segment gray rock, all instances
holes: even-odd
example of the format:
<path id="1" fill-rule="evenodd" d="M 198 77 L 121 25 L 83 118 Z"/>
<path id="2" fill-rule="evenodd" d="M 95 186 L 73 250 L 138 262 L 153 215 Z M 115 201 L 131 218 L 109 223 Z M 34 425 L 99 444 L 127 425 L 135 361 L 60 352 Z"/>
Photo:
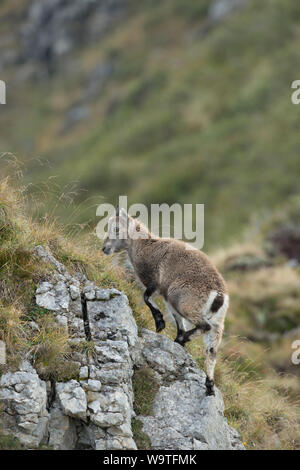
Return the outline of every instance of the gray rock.
<path id="1" fill-rule="evenodd" d="M 49 291 L 53 288 L 53 285 L 51 283 L 44 281 L 46 282 L 42 282 L 36 290 L 36 294 L 43 294 Z"/>
<path id="2" fill-rule="evenodd" d="M 136 450 L 136 445 L 133 439 L 132 438 L 124 437 L 117 437 L 119 438 L 109 439 L 106 442 L 106 447 L 102 448 L 101 443 L 102 445 L 101 441 L 97 443 L 96 450 L 120 450 L 124 449 L 129 450 Z"/>
<path id="3" fill-rule="evenodd" d="M 80 426 L 77 426 L 77 434 L 78 438 L 77 443 L 77 448 L 84 449 L 96 449 L 101 442 L 104 448 L 106 448 L 106 431 L 102 429 L 98 426 L 91 422 L 87 425 L 81 422 Z"/>
<path id="4" fill-rule="evenodd" d="M 89 375 L 89 370 L 87 366 L 84 366 L 80 368 L 79 378 L 82 379 L 87 379 Z"/>
<path id="5" fill-rule="evenodd" d="M 127 298 L 125 294 L 120 292 L 115 289 L 108 289 L 109 301 L 96 301 L 88 302 L 88 310 L 91 332 L 94 338 L 98 340 L 106 339 L 117 340 L 126 340 L 129 347 L 134 347 L 137 342 L 137 327 Z"/>
<path id="6" fill-rule="evenodd" d="M 228 15 L 235 9 L 242 6 L 246 3 L 247 0 L 215 0 L 210 7 L 209 12 L 209 16 L 212 21 L 216 22 L 221 20 Z"/>
<path id="7" fill-rule="evenodd" d="M 56 387 L 56 391 L 59 402 L 64 413 L 68 416 L 81 419 L 86 420 L 87 406 L 87 402 L 85 392 L 76 380 L 72 380 L 65 383 L 57 383 Z"/>
<path id="8" fill-rule="evenodd" d="M 69 287 L 71 299 L 73 300 L 77 300 L 80 296 L 80 289 L 78 285 L 71 284 Z"/>
<path id="9" fill-rule="evenodd" d="M 68 320 L 66 316 L 64 315 L 57 315 L 56 318 L 56 320 L 59 326 L 63 328 L 67 331 L 68 331 Z"/>
<path id="10" fill-rule="evenodd" d="M 60 405 L 57 400 L 52 406 L 50 413 L 49 434 L 49 438 L 48 445 L 55 450 L 70 450 L 74 449 L 77 439 L 76 428 L 74 420 L 65 414 L 62 410 Z"/>
<path id="11" fill-rule="evenodd" d="M 62 281 L 58 281 L 55 285 L 51 285 L 51 290 L 49 290 L 49 283 L 42 282 L 37 290 L 36 297 L 36 301 L 37 305 L 51 311 L 68 311 L 70 299 L 68 290 L 66 284 Z"/>
<path id="12" fill-rule="evenodd" d="M 104 90 L 106 84 L 108 83 L 114 72 L 115 67 L 114 66 L 114 62 L 110 61 L 105 62 L 101 63 L 94 68 L 91 73 L 87 84 L 86 91 L 84 97 L 84 101 L 93 99 L 101 94 Z"/>
<path id="13" fill-rule="evenodd" d="M 38 259 L 53 267 L 57 272 L 62 274 L 66 272 L 66 268 L 59 262 L 56 260 L 48 249 L 40 245 L 39 245 L 35 247 L 34 252 L 34 253 Z"/>
<path id="14" fill-rule="evenodd" d="M 49 416 L 46 408 L 47 400 L 46 383 L 40 380 L 35 370 L 29 363 L 24 361 L 17 372 L 9 372 L 3 375 L 0 380 L 1 425 L 3 433 L 12 435 L 18 438 L 21 443 L 26 446 L 36 448 L 41 443 L 45 436 L 49 419 Z"/>
<path id="15" fill-rule="evenodd" d="M 152 416 L 138 416 L 143 423 L 143 430 L 151 439 L 152 449 L 178 450 L 215 449 L 244 449 L 236 431 L 229 427 L 224 416 L 224 406 L 221 394 L 216 388 L 216 396 L 206 396 L 205 389 L 205 374 L 198 369 L 193 359 L 184 349 L 167 338 L 143 329 L 140 351 L 143 357 L 144 366 L 151 367 L 156 371 L 158 381 L 160 385 L 154 401 Z"/>
<path id="16" fill-rule="evenodd" d="M 85 387 L 87 391 L 98 392 L 101 390 L 101 382 L 97 380 L 89 379 Z"/>
<path id="17" fill-rule="evenodd" d="M 110 30 L 123 18 L 127 11 L 128 2 L 124 0 L 84 0 L 36 0 L 30 3 L 25 23 L 21 31 L 22 47 L 22 57 L 24 61 L 37 61 L 44 65 L 51 71 L 60 58 L 64 58 L 76 45 L 91 41 L 103 36 L 106 32 Z"/>
<path id="18" fill-rule="evenodd" d="M 31 327 L 31 329 L 35 331 L 39 331 L 39 327 L 37 323 L 33 321 L 31 321 L 27 324 Z"/>
<path id="19" fill-rule="evenodd" d="M 40 295 L 53 296 L 57 310 L 55 312 L 58 323 L 62 324 L 62 317 L 67 318 L 69 331 L 72 335 L 72 343 L 80 344 L 82 340 L 87 339 L 82 316 L 81 293 L 83 294 L 87 303 L 88 317 L 88 326 L 94 345 L 94 351 L 87 361 L 86 355 L 81 353 L 73 353 L 74 358 L 79 361 L 79 381 L 73 380 L 64 384 L 56 384 L 56 396 L 60 411 L 64 415 L 76 420 L 77 437 L 79 447 L 86 445 L 92 448 L 102 448 L 109 449 L 110 445 L 120 448 L 124 443 L 125 448 L 135 448 L 132 442 L 131 419 L 133 412 L 133 397 L 131 380 L 133 371 L 132 354 L 138 343 L 137 334 L 137 328 L 126 296 L 122 293 L 115 289 L 101 289 L 83 277 L 72 276 L 58 264 L 59 271 L 53 274 L 51 281 L 48 286 L 39 286 Z M 42 250 L 42 256 L 49 264 L 49 257 L 54 268 L 56 264 L 47 251 Z M 68 296 L 69 300 L 68 308 L 62 313 L 63 305 L 61 300 L 64 296 Z M 112 429 L 114 434 L 106 434 L 107 429 Z M 102 435 L 98 430 L 104 431 Z"/>
<path id="20" fill-rule="evenodd" d="M 81 121 L 89 117 L 90 112 L 89 108 L 85 105 L 76 103 L 67 111 L 61 132 L 61 134 L 67 133 L 71 128 Z"/>
<path id="21" fill-rule="evenodd" d="M 132 414 L 127 396 L 122 390 L 117 390 L 109 393 L 105 393 L 101 394 L 97 400 L 88 404 L 88 407 L 90 411 L 90 417 L 92 422 L 104 428 L 114 426 L 118 426 L 126 422 L 126 418 L 130 419 Z"/>

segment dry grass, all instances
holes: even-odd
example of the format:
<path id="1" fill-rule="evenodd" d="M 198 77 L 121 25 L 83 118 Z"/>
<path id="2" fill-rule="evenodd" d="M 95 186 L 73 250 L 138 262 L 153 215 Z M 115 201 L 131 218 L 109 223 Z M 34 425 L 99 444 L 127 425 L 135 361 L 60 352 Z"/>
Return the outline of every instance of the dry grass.
<path id="1" fill-rule="evenodd" d="M 242 335 L 254 337 L 258 339 L 272 335 L 278 336 L 298 326 L 300 321 L 300 297 L 299 284 L 300 276 L 297 270 L 287 266 L 274 266 L 276 267 L 263 268 L 256 271 L 244 273 L 241 277 L 240 273 L 228 279 L 228 283 L 231 296 L 231 312 L 239 312 L 239 315 L 234 315 L 230 320 L 231 331 L 238 332 Z"/>
<path id="2" fill-rule="evenodd" d="M 275 386 L 278 382 L 277 378 L 272 379 L 268 377 L 258 380 L 244 380 L 240 372 L 233 375 L 232 371 L 232 367 L 226 368 L 223 362 L 220 378 L 222 384 L 221 389 L 224 395 L 226 406 L 226 415 L 230 424 L 237 428 L 241 433 L 248 449 L 292 449 L 299 448 L 300 443 L 299 438 L 299 406 L 290 402 L 287 397 L 283 396 L 276 390 Z"/>
<path id="3" fill-rule="evenodd" d="M 210 256 L 213 262 L 221 269 L 228 263 L 228 260 L 236 258 L 240 256 L 244 256 L 246 254 L 251 256 L 255 256 L 262 257 L 264 254 L 262 249 L 260 245 L 254 241 L 246 241 L 243 243 L 236 243 L 232 245 L 227 249 L 221 248 L 213 252 Z"/>
<path id="4" fill-rule="evenodd" d="M 6 346 L 7 354 L 11 357 L 15 357 L 24 347 L 26 343 L 27 338 L 27 334 L 25 322 L 22 319 L 22 313 L 16 305 L 12 304 L 8 306 L 0 306 L 0 339 L 5 342 Z"/>

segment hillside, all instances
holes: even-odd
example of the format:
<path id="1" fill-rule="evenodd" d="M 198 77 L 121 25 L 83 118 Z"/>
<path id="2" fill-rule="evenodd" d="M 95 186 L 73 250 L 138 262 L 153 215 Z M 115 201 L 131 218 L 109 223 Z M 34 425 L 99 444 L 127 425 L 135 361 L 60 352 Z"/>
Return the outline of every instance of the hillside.
<path id="1" fill-rule="evenodd" d="M 141 335 L 148 346 L 142 347 L 148 363 L 164 375 L 164 384 L 169 373 L 171 378 L 175 367 L 163 358 L 174 344 L 163 337 L 175 338 L 175 328 L 171 325 L 154 341 L 142 328 L 154 329 L 152 317 L 142 300 L 142 293 L 122 268 L 117 268 L 101 252 L 98 240 L 92 235 L 78 234 L 74 237 L 66 234 L 64 227 L 51 217 L 39 222 L 26 209 L 27 197 L 22 190 L 14 190 L 5 178 L 0 184 L 0 338 L 7 346 L 7 366 L 1 366 L 1 374 L 16 370 L 21 358 L 29 359 L 37 371 L 41 380 L 62 383 L 78 380 L 78 362 L 84 353 L 93 359 L 95 351 L 102 354 L 103 339 L 90 341 L 79 328 L 78 318 L 72 313 L 72 335 L 67 335 L 62 317 L 55 319 L 57 309 L 53 303 L 54 296 L 50 294 L 53 259 L 41 261 L 36 257 L 37 250 L 41 254 L 45 248 L 51 251 L 59 263 L 55 265 L 59 272 L 57 280 L 76 284 L 81 276 L 95 282 L 103 296 L 103 288 L 118 289 L 126 293 Z M 299 314 L 299 268 L 289 266 L 281 256 L 268 257 L 257 243 L 252 246 L 236 246 L 215 254 L 214 258 L 228 281 L 231 304 L 216 370 L 216 382 L 225 402 L 225 415 L 229 424 L 239 432 L 247 449 L 295 449 L 300 447 L 299 416 L 299 379 L 296 366 L 291 363 L 291 342 L 296 339 Z M 147 368 L 135 374 L 133 381 L 136 414 L 142 415 L 145 428 L 150 436 L 155 417 L 151 417 L 152 409 L 158 410 L 153 392 L 158 390 L 153 380 L 153 374 Z M 204 353 L 201 339 L 189 344 L 187 348 L 200 368 L 203 368 Z M 149 439 L 138 423 L 133 423 L 134 438 L 141 448 L 149 448 Z M 191 365 L 191 359 L 182 358 L 183 349 L 177 345 L 171 355 L 175 363 Z M 0 448 L 16 448 L 19 444 L 13 439 L 0 435 Z M 63 288 L 57 284 L 56 293 L 62 309 L 66 309 Z M 89 294 L 94 288 L 90 282 L 85 291 L 90 300 L 95 293 Z M 71 416 L 80 417 L 80 409 L 66 411 Z M 62 405 L 64 393 L 74 393 L 60 385 Z M 89 326 L 93 335 L 100 331 L 93 323 Z M 82 337 L 78 345 L 74 344 L 74 334 Z M 103 318 L 94 310 L 92 316 Z M 162 390 L 155 396 L 164 398 Z M 149 350 L 151 342 L 156 352 Z M 25 363 L 25 371 L 32 372 Z M 59 319 L 61 327 L 54 326 Z M 107 307 L 111 315 L 114 309 Z M 166 372 L 162 367 L 171 367 Z M 59 262 L 65 266 L 62 271 Z M 108 369 L 108 377 L 113 377 Z"/>
<path id="2" fill-rule="evenodd" d="M 114 202 L 119 194 L 127 194 L 130 202 L 206 203 L 206 233 L 205 248 L 211 250 L 237 239 L 253 219 L 254 212 L 261 217 L 299 191 L 299 147 L 298 136 L 299 108 L 290 104 L 291 84 L 300 74 L 300 64 L 297 49 L 299 33 L 300 5 L 293 0 L 253 0 L 234 2 L 223 0 L 194 2 L 175 0 L 138 2 L 133 0 L 92 2 L 56 1 L 3 0 L 0 7 L 0 75 L 8 83 L 8 104 L 0 110 L 0 151 L 14 154 L 24 165 L 23 172 L 28 183 L 43 184 L 51 176 L 52 193 L 70 193 L 77 202 L 86 201 L 75 215 L 76 221 L 83 222 L 95 217 L 95 204 L 104 201 Z M 68 216 L 70 211 L 65 200 L 57 209 L 57 213 Z M 3 168 L 6 154 L 0 159 Z M 232 3 L 240 7 L 230 10 Z"/>
<path id="3" fill-rule="evenodd" d="M 66 321 L 40 301 L 39 294 L 52 298 L 73 290 L 70 278 L 81 291 L 76 300 L 78 313 L 81 295 L 90 294 L 92 303 L 97 295 L 109 296 L 107 311 L 113 318 L 115 288 L 120 295 L 125 320 L 139 328 L 132 336 L 141 349 L 135 353 L 121 327 L 115 334 L 129 346 L 121 349 L 129 376 L 135 367 L 132 383 L 125 373 L 122 383 L 139 422 L 122 413 L 124 426 L 113 445 L 133 446 L 132 437 L 139 448 L 159 447 L 153 429 L 159 429 L 159 437 L 166 447 L 173 445 L 164 431 L 176 414 L 176 394 L 182 395 L 182 384 L 186 379 L 192 397 L 202 398 L 204 351 L 201 339 L 187 344 L 187 352 L 174 346 L 175 328 L 170 323 L 160 336 L 152 334 L 154 327 L 151 314 L 143 302 L 141 290 L 117 257 L 105 257 L 95 233 L 96 206 L 103 202 L 115 203 L 119 195 L 128 195 L 128 203 L 205 203 L 205 250 L 221 271 L 229 287 L 230 305 L 216 369 L 216 382 L 219 392 L 217 406 L 205 408 L 212 421 L 225 405 L 217 438 L 219 448 L 234 446 L 238 433 L 246 449 L 300 449 L 300 366 L 292 363 L 293 341 L 299 339 L 300 309 L 300 280 L 299 107 L 291 104 L 291 83 L 300 77 L 300 61 L 298 52 L 300 4 L 293 0 L 115 0 L 1 0 L 0 5 L 0 78 L 7 84 L 7 105 L 0 105 L 0 338 L 7 346 L 7 366 L 0 366 L 4 392 L 14 399 L 13 381 L 23 373 L 36 383 L 44 399 L 37 414 L 42 426 L 52 413 L 69 426 L 63 445 L 74 445 L 76 438 L 85 447 L 88 433 L 79 432 L 88 414 L 64 408 L 65 395 L 82 394 L 80 371 L 84 366 L 82 357 L 96 359 L 106 354 L 102 339 L 87 332 L 73 309 L 64 310 L 74 329 L 66 330 Z M 187 419 L 177 423 L 176 445 L 213 447 L 214 436 L 202 436 L 203 426 L 193 428 L 188 436 L 185 431 L 195 410 L 190 398 Z M 0 449 L 45 445 L 37 436 L 27 444 L 3 433 L 0 420 Z M 92 447 L 109 446 L 109 434 L 93 429 Z M 162 380 L 172 389 L 170 404 L 163 409 L 164 420 L 158 420 L 164 398 Z M 59 265 L 63 266 L 62 292 L 56 292 L 58 273 L 52 274 Z M 44 250 L 54 258 L 54 267 L 35 255 Z M 172 383 L 172 370 L 154 360 L 168 357 L 178 385 Z M 60 405 L 53 397 L 54 382 L 62 396 Z M 58 448 L 56 430 L 46 446 Z M 107 354 L 119 358 L 119 353 L 110 342 Z M 192 371 L 189 377 L 180 374 L 180 363 Z M 72 343 L 74 330 L 81 347 Z M 95 420 L 104 418 L 95 407 Z M 102 310 L 94 312 L 103 321 Z M 86 390 L 92 398 L 96 390 Z M 124 445 L 117 440 L 126 437 Z M 23 383 L 14 384 L 21 390 Z"/>

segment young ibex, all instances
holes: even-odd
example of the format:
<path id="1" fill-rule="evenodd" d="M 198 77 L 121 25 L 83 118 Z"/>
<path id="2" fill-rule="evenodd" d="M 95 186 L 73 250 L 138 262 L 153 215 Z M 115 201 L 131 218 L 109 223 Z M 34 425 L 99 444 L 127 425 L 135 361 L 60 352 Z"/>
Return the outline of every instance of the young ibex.
<path id="1" fill-rule="evenodd" d="M 169 238 L 160 238 L 152 234 L 142 223 L 128 215 L 124 209 L 116 210 L 116 214 L 109 219 L 108 230 L 108 235 L 103 244 L 103 251 L 106 255 L 126 250 L 137 276 L 145 287 L 144 300 L 151 311 L 156 325 L 156 331 L 160 332 L 165 326 L 163 316 L 155 304 L 149 300 L 153 294 L 161 294 L 175 319 L 177 326 L 177 336 L 175 341 L 183 346 L 188 341 L 203 333 L 206 350 L 206 395 L 214 395 L 214 372 L 216 361 L 216 353 L 222 337 L 224 322 L 229 300 L 224 280 L 205 254 L 184 242 Z M 193 326 L 187 332 L 185 319 Z"/>

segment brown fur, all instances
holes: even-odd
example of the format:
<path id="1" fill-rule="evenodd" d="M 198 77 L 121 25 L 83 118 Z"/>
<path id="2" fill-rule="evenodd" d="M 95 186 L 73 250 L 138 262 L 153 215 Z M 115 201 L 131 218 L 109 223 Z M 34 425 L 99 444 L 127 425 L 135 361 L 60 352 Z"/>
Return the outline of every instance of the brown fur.
<path id="1" fill-rule="evenodd" d="M 201 313 L 211 291 L 215 290 L 220 293 L 226 293 L 226 287 L 223 278 L 204 253 L 194 249 L 186 249 L 186 244 L 181 241 L 173 239 L 164 239 L 151 236 L 151 238 L 147 239 L 129 240 L 128 254 L 137 275 L 142 283 L 147 287 L 152 287 L 159 293 L 179 312 L 186 318 L 196 325 L 202 321 Z"/>

